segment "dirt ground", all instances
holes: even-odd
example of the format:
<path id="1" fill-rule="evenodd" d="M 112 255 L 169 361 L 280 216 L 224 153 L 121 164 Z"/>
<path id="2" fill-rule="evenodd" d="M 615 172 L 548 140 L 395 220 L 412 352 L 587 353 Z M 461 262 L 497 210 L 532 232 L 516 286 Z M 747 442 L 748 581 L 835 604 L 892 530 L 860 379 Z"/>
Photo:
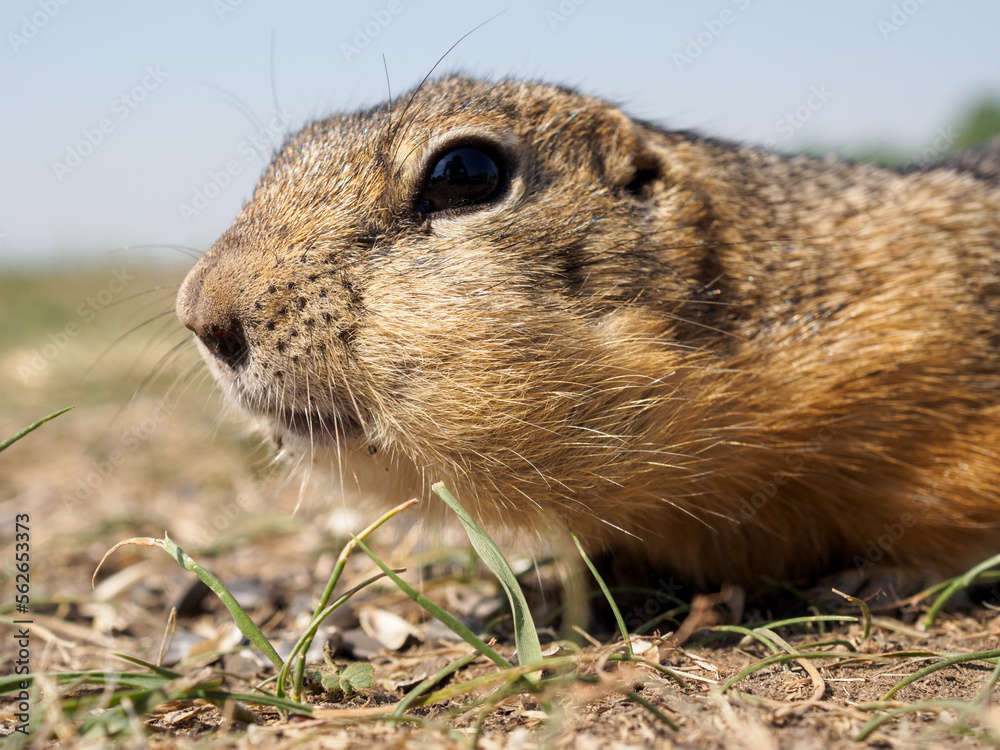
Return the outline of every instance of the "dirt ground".
<path id="1" fill-rule="evenodd" d="M 345 530 L 359 530 L 375 518 L 363 508 L 346 508 L 317 478 L 303 491 L 297 474 L 272 465 L 270 452 L 226 409 L 176 321 L 167 313 L 183 271 L 140 272 L 125 265 L 74 276 L 0 279 L 0 440 L 61 407 L 75 407 L 0 454 L 0 677 L 16 672 L 20 619 L 30 619 L 30 669 L 34 674 L 86 669 L 137 671 L 120 654 L 177 667 L 191 681 L 217 677 L 225 688 L 244 691 L 275 673 L 272 665 L 242 642 L 219 600 L 158 548 L 123 546 L 106 560 L 92 589 L 91 577 L 107 550 L 127 538 L 169 536 L 225 582 L 281 654 L 302 632 L 345 541 Z M 945 614 L 926 632 L 916 628 L 916 610 L 878 617 L 867 639 L 858 623 L 778 630 L 790 648 L 828 652 L 805 667 L 800 660 L 766 666 L 722 693 L 725 681 L 771 654 L 757 639 L 698 630 L 679 648 L 663 641 L 687 613 L 654 590 L 638 600 L 643 618 L 674 610 L 646 639 L 643 655 L 673 670 L 673 677 L 646 665 L 626 666 L 606 659 L 615 650 L 586 640 L 572 670 L 538 694 L 523 692 L 500 700 L 495 666 L 481 657 L 435 686 L 455 688 L 454 696 L 409 712 L 410 722 L 389 721 L 387 714 L 409 689 L 470 649 L 384 579 L 367 588 L 329 619 L 316 642 L 329 643 L 337 663 L 370 662 L 377 683 L 352 696 L 313 692 L 313 717 L 285 716 L 268 707 L 253 709 L 259 724 L 244 724 L 204 701 L 153 703 L 114 738 L 80 734 L 85 718 L 49 680 L 31 700 L 32 735 L 16 732 L 18 701 L 0 696 L 0 733 L 14 746 L 277 748 L 434 747 L 529 748 L 745 747 L 749 748 L 1000 747 L 1000 698 L 983 692 L 996 664 L 982 659 L 942 668 L 898 690 L 889 706 L 910 708 L 861 740 L 854 739 L 875 713 L 870 705 L 901 680 L 947 655 L 1000 649 L 1000 588 L 986 588 L 970 606 Z M 490 628 L 503 655 L 513 653 L 500 586 L 454 537 L 421 527 L 414 515 L 394 519 L 372 539 L 386 563 L 406 570 L 405 578 L 476 631 Z M 557 635 L 549 625 L 561 596 L 557 565 L 544 561 L 522 577 L 545 642 Z M 24 615 L 13 610 L 16 593 L 15 535 L 25 515 L 30 537 L 30 607 Z M 338 591 L 352 587 L 376 571 L 366 556 L 354 554 Z M 749 600 L 741 622 L 760 624 L 777 616 L 758 600 Z M 534 562 L 511 549 L 514 570 L 526 570 Z M 482 677 L 480 689 L 463 693 L 462 684 Z M 72 695 L 102 692 L 79 687 Z"/>

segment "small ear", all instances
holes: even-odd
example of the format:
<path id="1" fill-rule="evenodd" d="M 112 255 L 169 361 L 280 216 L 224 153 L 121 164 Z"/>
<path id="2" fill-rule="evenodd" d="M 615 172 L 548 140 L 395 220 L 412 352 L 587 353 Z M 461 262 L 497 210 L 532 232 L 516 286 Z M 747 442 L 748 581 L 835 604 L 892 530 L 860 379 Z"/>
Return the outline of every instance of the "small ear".
<path id="1" fill-rule="evenodd" d="M 604 174 L 611 185 L 622 188 L 638 197 L 644 197 L 650 184 L 663 176 L 662 164 L 656 152 L 646 144 L 646 136 L 631 119 L 619 110 L 615 109 L 608 113 L 606 145 L 602 155 L 604 159 Z"/>

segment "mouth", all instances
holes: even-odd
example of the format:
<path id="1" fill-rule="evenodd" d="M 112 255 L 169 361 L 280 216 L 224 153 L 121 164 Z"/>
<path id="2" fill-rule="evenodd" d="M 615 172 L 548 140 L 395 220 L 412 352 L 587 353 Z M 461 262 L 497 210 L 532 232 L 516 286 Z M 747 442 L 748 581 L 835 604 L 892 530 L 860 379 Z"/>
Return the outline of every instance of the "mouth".
<path id="1" fill-rule="evenodd" d="M 276 437 L 287 436 L 297 440 L 305 441 L 312 445 L 333 445 L 337 443 L 348 443 L 364 439 L 364 430 L 359 420 L 343 414 L 327 415 L 327 414 L 286 410 L 275 413 L 270 413 L 263 415 L 273 426 Z"/>

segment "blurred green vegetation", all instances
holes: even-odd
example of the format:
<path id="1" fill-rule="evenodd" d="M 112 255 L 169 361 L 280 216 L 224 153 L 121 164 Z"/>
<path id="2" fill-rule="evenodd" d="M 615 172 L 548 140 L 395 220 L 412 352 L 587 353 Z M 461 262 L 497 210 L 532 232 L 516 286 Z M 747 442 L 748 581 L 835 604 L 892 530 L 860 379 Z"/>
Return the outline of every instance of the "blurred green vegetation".
<path id="1" fill-rule="evenodd" d="M 30 273 L 0 273 L 0 350 L 37 343 L 73 324 L 83 331 L 105 336 L 113 332 L 120 335 L 128 329 L 129 323 L 138 324 L 159 312 L 172 310 L 173 298 L 183 271 L 162 272 L 152 269 L 118 266 L 116 267 Z"/>
<path id="2" fill-rule="evenodd" d="M 149 374 L 163 371 L 157 363 L 184 332 L 171 311 L 179 277 L 177 273 L 165 274 L 151 270 L 141 271 L 120 266 L 116 268 L 24 274 L 0 274 L 0 405 L 9 417 L 24 410 L 25 418 L 70 403 L 93 403 L 107 398 L 123 404 Z M 154 378 L 146 390 L 159 395 L 173 380 L 166 371 L 164 378 Z"/>
<path id="3" fill-rule="evenodd" d="M 903 149 L 896 144 L 882 142 L 862 144 L 838 149 L 820 144 L 805 144 L 798 152 L 821 157 L 831 153 L 836 153 L 843 157 L 869 162 L 888 167 L 900 167 L 917 163 L 928 163 L 965 149 L 981 146 L 1000 135 L 1000 94 L 984 94 L 963 107 L 949 122 L 931 134 L 922 146 L 912 151 Z"/>
<path id="4" fill-rule="evenodd" d="M 957 138 L 953 146 L 954 150 L 983 145 L 995 136 L 1000 135 L 1000 97 L 984 97 L 968 108 L 956 128 Z"/>
<path id="5" fill-rule="evenodd" d="M 80 286 L 79 280 L 69 275 L 55 274 L 51 275 L 18 275 L 0 276 L 0 348 L 6 349 L 26 344 L 46 335 L 48 331 L 63 327 L 72 315 L 72 309 L 67 307 L 66 299 L 75 299 L 75 292 Z"/>

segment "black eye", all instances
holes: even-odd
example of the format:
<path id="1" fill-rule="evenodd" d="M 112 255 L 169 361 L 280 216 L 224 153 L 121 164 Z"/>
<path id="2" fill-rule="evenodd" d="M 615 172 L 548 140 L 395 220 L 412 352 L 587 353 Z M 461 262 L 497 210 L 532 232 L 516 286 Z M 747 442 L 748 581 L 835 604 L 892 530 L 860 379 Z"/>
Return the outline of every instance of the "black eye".
<path id="1" fill-rule="evenodd" d="M 504 187 L 505 175 L 501 160 L 494 154 L 473 146 L 464 146 L 443 153 L 432 166 L 418 200 L 420 210 L 429 213 L 486 203 L 496 197 Z"/>

